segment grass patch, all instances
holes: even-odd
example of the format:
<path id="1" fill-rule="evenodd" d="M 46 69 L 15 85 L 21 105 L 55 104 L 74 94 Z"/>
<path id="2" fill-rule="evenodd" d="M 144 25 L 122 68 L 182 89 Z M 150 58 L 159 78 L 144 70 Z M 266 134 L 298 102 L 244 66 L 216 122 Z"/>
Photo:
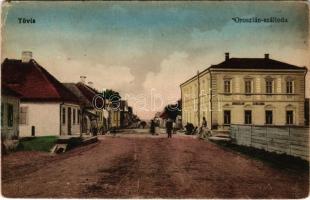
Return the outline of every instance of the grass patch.
<path id="1" fill-rule="evenodd" d="M 244 146 L 222 141 L 223 142 L 214 142 L 216 143 L 221 146 L 221 147 L 230 149 L 237 152 L 248 156 L 254 159 L 260 160 L 265 162 L 279 169 L 293 169 L 299 171 L 309 171 L 309 162 L 300 158 L 285 154 L 280 154 L 273 152 L 269 152 L 262 149 L 257 149 L 252 147 Z"/>
<path id="2" fill-rule="evenodd" d="M 20 139 L 19 143 L 17 147 L 17 151 L 40 151 L 49 152 L 50 150 L 55 144 L 58 138 L 57 136 L 44 136 L 42 137 L 38 137 L 24 138 Z"/>

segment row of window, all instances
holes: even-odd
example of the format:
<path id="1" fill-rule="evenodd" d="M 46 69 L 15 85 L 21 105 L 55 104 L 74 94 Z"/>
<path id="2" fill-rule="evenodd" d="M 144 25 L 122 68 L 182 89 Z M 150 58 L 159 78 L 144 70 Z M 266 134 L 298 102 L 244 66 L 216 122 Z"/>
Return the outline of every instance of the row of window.
<path id="1" fill-rule="evenodd" d="M 267 79 L 265 82 L 265 92 L 268 94 L 273 94 L 274 82 L 271 78 L 271 80 Z M 251 80 L 245 80 L 244 83 L 244 90 L 246 94 L 250 94 L 253 93 L 253 81 Z M 287 80 L 286 83 L 286 93 L 288 94 L 292 94 L 294 93 L 293 89 L 294 83 L 292 80 Z M 231 80 L 229 79 L 225 79 L 224 82 L 224 93 L 231 93 Z"/>
<path id="2" fill-rule="evenodd" d="M 62 123 L 65 124 L 66 124 L 67 119 L 69 121 L 70 119 L 70 123 L 72 122 L 74 124 L 79 124 L 80 122 L 80 116 L 81 114 L 79 109 L 72 108 L 68 107 L 67 109 L 65 108 L 62 109 Z M 68 113 L 66 116 L 66 109 Z M 72 116 L 72 120 L 71 118 Z"/>
<path id="3" fill-rule="evenodd" d="M 271 110 L 266 110 L 265 113 L 265 124 L 270 125 L 274 124 L 273 123 L 273 111 Z M 252 111 L 250 110 L 245 110 L 244 113 L 244 124 L 252 124 Z M 286 124 L 290 125 L 294 124 L 293 111 L 291 110 L 287 110 L 286 113 Z M 227 125 L 231 124 L 231 111 L 229 110 L 224 110 L 224 124 Z"/>
<path id="4" fill-rule="evenodd" d="M 13 104 L 5 103 L 1 103 L 1 126 L 13 127 L 14 119 Z M 6 109 L 7 119 L 6 121 L 7 123 L 8 124 L 4 124 L 4 113 Z"/>

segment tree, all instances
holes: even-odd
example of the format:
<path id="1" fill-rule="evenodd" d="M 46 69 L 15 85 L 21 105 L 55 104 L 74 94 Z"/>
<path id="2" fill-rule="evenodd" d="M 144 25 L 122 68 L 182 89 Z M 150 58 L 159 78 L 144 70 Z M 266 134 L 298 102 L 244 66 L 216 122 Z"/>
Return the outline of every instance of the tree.
<path id="1" fill-rule="evenodd" d="M 179 115 L 181 115 L 181 101 L 177 101 L 179 102 L 176 104 L 171 104 L 167 105 L 164 109 L 164 112 L 165 116 L 173 120 L 176 120 L 176 117 Z"/>
<path id="2" fill-rule="evenodd" d="M 111 89 L 106 89 L 108 90 L 104 91 L 104 97 L 107 99 L 115 100 L 116 99 L 121 99 L 121 97 L 119 93 L 120 92 L 115 91 Z"/>

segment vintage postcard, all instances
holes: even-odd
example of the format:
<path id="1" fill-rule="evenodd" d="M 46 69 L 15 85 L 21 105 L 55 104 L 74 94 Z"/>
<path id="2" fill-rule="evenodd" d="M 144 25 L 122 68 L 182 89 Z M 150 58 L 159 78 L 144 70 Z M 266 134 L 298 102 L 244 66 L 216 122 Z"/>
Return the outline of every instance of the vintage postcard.
<path id="1" fill-rule="evenodd" d="M 156 199 L 231 198 L 307 198 L 309 193 L 309 68 L 310 64 L 309 39 L 309 2 L 305 1 L 4 1 L 1 6 L 1 195 L 6 198 L 152 198 Z"/>

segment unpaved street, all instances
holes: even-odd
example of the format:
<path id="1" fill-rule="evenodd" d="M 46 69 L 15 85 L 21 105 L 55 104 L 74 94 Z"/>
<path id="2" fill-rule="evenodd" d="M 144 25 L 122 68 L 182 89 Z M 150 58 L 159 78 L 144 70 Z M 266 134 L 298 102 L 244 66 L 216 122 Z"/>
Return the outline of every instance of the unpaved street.
<path id="1" fill-rule="evenodd" d="M 148 198 L 152 197 L 165 198 L 274 198 L 299 198 L 308 196 L 308 173 L 285 169 L 274 168 L 265 163 L 223 148 L 209 142 L 199 140 L 189 136 L 176 136 L 168 140 L 165 135 L 157 136 L 138 134 L 125 134 L 121 136 L 101 136 L 98 143 L 78 148 L 61 155 L 51 156 L 45 153 L 27 152 L 13 153 L 2 158 L 2 194 L 7 197 L 79 197 L 120 198 L 125 197 Z"/>

